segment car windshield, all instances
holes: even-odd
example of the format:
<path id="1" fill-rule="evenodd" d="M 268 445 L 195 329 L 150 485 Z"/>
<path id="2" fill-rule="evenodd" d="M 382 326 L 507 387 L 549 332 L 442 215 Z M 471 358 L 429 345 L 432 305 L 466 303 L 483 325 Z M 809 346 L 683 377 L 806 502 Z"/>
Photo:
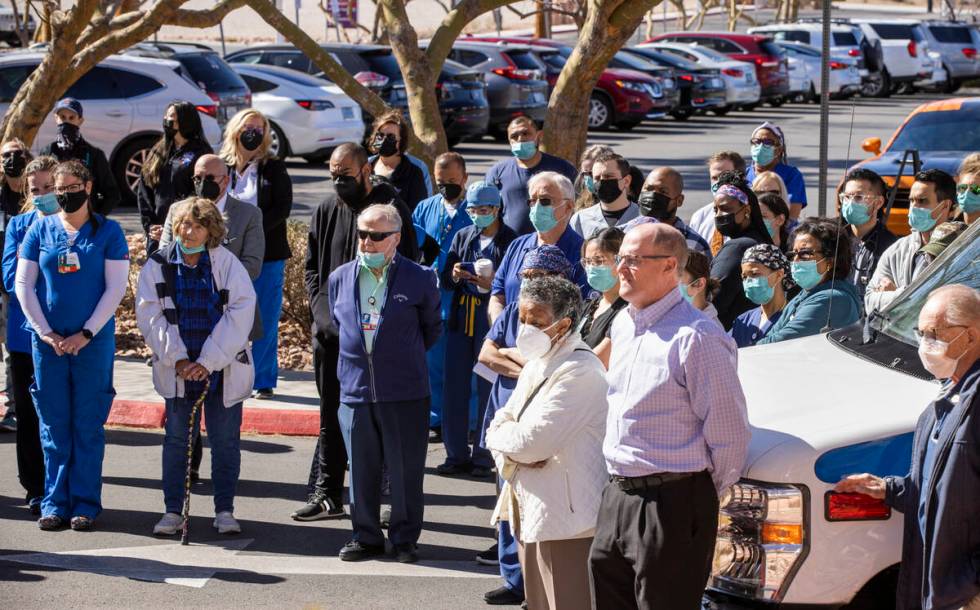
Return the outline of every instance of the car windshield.
<path id="1" fill-rule="evenodd" d="M 914 331 L 917 327 L 919 313 L 930 293 L 939 287 L 952 284 L 964 284 L 980 291 L 980 223 L 974 223 L 939 255 L 940 256 L 929 265 L 923 274 L 918 277 L 881 313 L 873 316 L 871 324 L 877 330 L 902 342 L 915 346 L 917 342 Z"/>
<path id="2" fill-rule="evenodd" d="M 641 71 L 646 71 L 657 70 L 661 67 L 646 58 L 630 52 L 620 51 L 615 54 L 613 59 L 610 63 L 610 67 L 622 69 L 633 69 Z M 679 58 L 678 61 L 686 61 Z"/>
<path id="3" fill-rule="evenodd" d="M 890 146 L 889 150 L 917 149 L 921 151 L 955 151 L 972 152 L 980 149 L 980 106 L 973 105 L 956 110 L 920 112 L 911 117 Z"/>
<path id="4" fill-rule="evenodd" d="M 871 25 L 872 29 L 883 39 L 890 40 L 912 40 L 916 38 L 911 24 L 876 23 Z"/>
<path id="5" fill-rule="evenodd" d="M 972 41 L 969 29 L 967 27 L 955 26 L 945 26 L 933 25 L 928 28 L 938 42 L 943 43 L 966 44 L 972 44 Z"/>
<path id="6" fill-rule="evenodd" d="M 723 62 L 727 62 L 732 61 L 730 57 L 705 46 L 699 45 L 695 45 L 695 52 L 714 61 Z"/>
<path id="7" fill-rule="evenodd" d="M 240 76 L 216 54 L 204 53 L 178 57 L 180 61 L 195 83 L 202 83 L 207 91 L 225 91 L 241 89 L 247 89 L 247 86 Z"/>

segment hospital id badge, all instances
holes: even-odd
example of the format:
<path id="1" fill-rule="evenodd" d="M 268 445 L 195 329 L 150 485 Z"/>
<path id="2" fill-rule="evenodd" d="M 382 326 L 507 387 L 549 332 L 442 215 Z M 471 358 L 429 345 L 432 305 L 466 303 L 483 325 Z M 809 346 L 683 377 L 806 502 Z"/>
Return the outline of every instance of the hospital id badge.
<path id="1" fill-rule="evenodd" d="M 376 331 L 377 329 L 380 317 L 378 312 L 362 313 L 361 320 L 362 331 Z"/>
<path id="2" fill-rule="evenodd" d="M 59 254 L 58 265 L 58 269 L 59 273 L 66 274 L 78 272 L 80 269 L 80 261 L 77 253 L 72 251 L 65 253 Z"/>

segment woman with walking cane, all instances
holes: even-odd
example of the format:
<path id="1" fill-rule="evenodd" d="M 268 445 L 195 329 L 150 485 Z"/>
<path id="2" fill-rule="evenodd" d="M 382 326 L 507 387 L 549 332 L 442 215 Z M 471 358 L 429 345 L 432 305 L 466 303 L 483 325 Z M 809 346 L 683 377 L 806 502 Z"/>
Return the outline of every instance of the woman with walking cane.
<path id="1" fill-rule="evenodd" d="M 254 319 L 256 296 L 247 272 L 237 258 L 220 245 L 225 232 L 222 215 L 210 200 L 192 197 L 178 203 L 173 215 L 174 242 L 150 256 L 139 277 L 136 299 L 137 323 L 152 353 L 154 387 L 166 401 L 167 416 L 162 463 L 162 483 L 166 512 L 152 531 L 158 535 L 172 535 L 183 529 L 185 517 L 181 515 L 187 491 L 185 480 L 188 449 L 191 439 L 198 433 L 199 415 L 192 417 L 192 409 L 202 396 L 212 454 L 212 475 L 215 512 L 214 527 L 223 535 L 242 531 L 232 512 L 240 468 L 240 430 L 243 400 L 250 395 L 255 372 L 247 339 Z"/>

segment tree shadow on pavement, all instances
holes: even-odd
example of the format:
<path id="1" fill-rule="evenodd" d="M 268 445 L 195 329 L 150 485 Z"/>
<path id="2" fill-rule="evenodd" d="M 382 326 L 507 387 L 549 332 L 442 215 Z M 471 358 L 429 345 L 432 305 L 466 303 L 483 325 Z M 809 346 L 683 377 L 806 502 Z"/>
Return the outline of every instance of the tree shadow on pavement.
<path id="1" fill-rule="evenodd" d="M 306 484 L 240 479 L 235 493 L 236 497 L 279 499 L 289 500 L 299 502 L 304 501 L 308 494 Z M 156 478 L 113 476 L 103 476 L 103 484 L 154 490 L 161 490 L 161 480 Z M 209 470 L 204 463 L 201 473 L 203 477 L 199 483 L 192 485 L 192 497 L 209 497 L 213 495 L 212 481 L 208 477 Z"/>

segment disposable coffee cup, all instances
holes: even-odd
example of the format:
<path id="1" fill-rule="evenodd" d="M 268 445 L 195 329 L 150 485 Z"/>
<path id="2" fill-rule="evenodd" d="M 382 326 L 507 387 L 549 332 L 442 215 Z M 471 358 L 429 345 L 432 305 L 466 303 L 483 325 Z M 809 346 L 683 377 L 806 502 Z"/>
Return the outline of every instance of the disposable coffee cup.
<path id="1" fill-rule="evenodd" d="M 483 258 L 475 261 L 474 264 L 474 268 L 476 275 L 483 277 L 492 277 L 494 272 L 492 260 Z M 479 292 L 485 294 L 491 291 L 488 289 L 478 288 Z"/>

